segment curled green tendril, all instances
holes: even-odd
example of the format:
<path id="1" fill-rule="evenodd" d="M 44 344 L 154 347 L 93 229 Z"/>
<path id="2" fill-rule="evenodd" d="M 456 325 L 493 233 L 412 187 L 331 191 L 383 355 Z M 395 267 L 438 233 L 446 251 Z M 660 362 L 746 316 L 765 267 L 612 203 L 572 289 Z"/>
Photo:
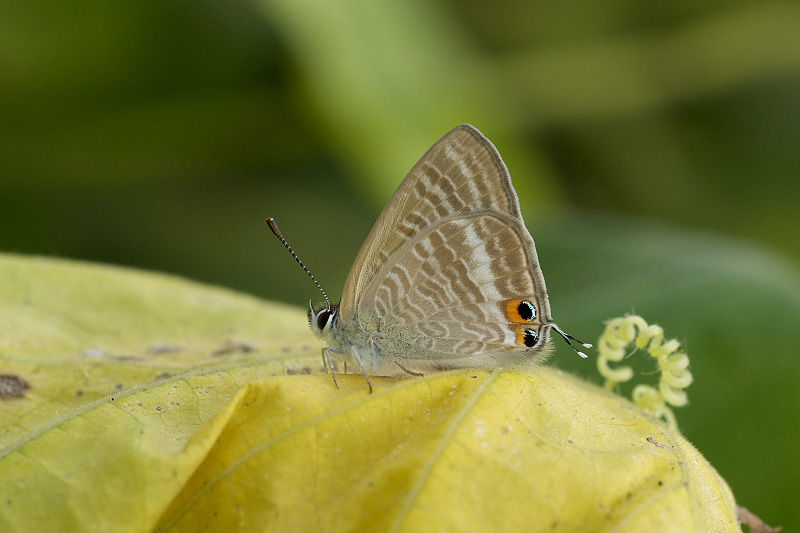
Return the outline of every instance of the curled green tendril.
<path id="1" fill-rule="evenodd" d="M 680 345 L 675 339 L 664 342 L 664 330 L 656 325 L 649 325 L 642 317 L 635 315 L 628 315 L 610 320 L 598 343 L 598 355 L 597 363 L 599 372 L 605 379 L 605 389 L 612 390 L 617 384 L 629 381 L 633 376 L 633 368 L 626 366 L 610 366 L 609 363 L 618 363 L 623 360 L 631 343 L 640 349 L 646 349 L 649 354 L 655 358 L 661 372 L 658 388 L 647 385 L 638 385 L 633 389 L 632 397 L 635 404 L 667 422 L 671 427 L 677 427 L 676 418 L 669 406 L 680 407 L 688 404 L 688 397 L 684 389 L 692 383 L 693 377 L 688 369 L 689 359 L 685 352 L 679 351 Z"/>

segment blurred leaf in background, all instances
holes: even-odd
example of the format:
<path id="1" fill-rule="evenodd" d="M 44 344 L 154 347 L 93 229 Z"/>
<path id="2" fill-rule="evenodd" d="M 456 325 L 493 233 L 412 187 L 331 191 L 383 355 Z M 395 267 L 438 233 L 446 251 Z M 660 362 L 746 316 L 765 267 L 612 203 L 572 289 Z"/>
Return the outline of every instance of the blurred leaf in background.
<path id="1" fill-rule="evenodd" d="M 577 335 L 602 329 L 601 320 L 635 309 L 687 344 L 697 382 L 688 390 L 694 405 L 677 413 L 682 429 L 730 483 L 739 501 L 771 523 L 799 527 L 791 496 L 800 476 L 792 443 L 799 438 L 795 410 L 800 373 L 797 343 L 800 180 L 800 3 L 788 1 L 622 2 L 396 2 L 279 0 L 109 3 L 89 0 L 41 5 L 9 0 L 0 9 L 0 246 L 6 251 L 75 257 L 166 271 L 301 305 L 315 290 L 265 228 L 263 218 L 274 215 L 299 253 L 332 293 L 339 293 L 350 264 L 377 214 L 406 172 L 433 142 L 459 122 L 472 122 L 497 145 L 510 169 L 540 255 L 559 322 Z M 578 368 L 560 348 L 559 366 Z"/>

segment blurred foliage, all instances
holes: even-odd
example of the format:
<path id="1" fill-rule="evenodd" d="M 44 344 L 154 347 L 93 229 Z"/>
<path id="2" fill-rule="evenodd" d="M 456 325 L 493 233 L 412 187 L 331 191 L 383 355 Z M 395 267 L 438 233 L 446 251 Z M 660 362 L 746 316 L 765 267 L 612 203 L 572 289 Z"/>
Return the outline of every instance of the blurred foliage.
<path id="1" fill-rule="evenodd" d="M 340 290 L 352 260 L 382 205 L 416 159 L 441 135 L 460 122 L 472 122 L 498 146 L 510 168 L 540 254 L 559 321 L 579 336 L 605 318 L 636 310 L 687 344 L 697 380 L 688 393 L 695 404 L 677 414 L 682 429 L 729 481 L 739 501 L 771 523 L 800 526 L 790 512 L 797 473 L 794 449 L 798 349 L 796 339 L 800 202 L 800 4 L 791 1 L 611 2 L 400 2 L 269 0 L 250 2 L 173 1 L 36 3 L 7 0 L 0 8 L 0 243 L 2 250 L 74 257 L 167 271 L 302 305 L 315 290 L 262 224 L 270 214 L 332 294 Z M 716 285 L 721 267 L 746 275 L 740 292 Z"/>

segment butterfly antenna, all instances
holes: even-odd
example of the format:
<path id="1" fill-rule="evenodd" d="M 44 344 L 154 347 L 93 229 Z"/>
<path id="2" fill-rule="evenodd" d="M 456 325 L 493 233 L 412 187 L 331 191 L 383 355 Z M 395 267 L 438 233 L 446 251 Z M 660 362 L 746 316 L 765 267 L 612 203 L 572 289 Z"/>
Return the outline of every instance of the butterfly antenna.
<path id="1" fill-rule="evenodd" d="M 561 335 L 570 347 L 578 353 L 581 357 L 585 358 L 589 357 L 586 354 L 579 350 L 573 345 L 571 341 L 574 341 L 579 344 L 586 348 L 591 348 L 592 344 L 582 342 L 571 335 L 567 333 L 560 329 L 555 323 L 551 324 L 553 329 Z"/>
<path id="2" fill-rule="evenodd" d="M 309 276 L 322 293 L 328 305 L 328 309 L 333 308 L 326 292 L 316 278 L 304 264 L 293 250 L 281 233 L 273 217 L 268 217 L 265 221 L 273 233 L 286 248 L 297 262 Z"/>

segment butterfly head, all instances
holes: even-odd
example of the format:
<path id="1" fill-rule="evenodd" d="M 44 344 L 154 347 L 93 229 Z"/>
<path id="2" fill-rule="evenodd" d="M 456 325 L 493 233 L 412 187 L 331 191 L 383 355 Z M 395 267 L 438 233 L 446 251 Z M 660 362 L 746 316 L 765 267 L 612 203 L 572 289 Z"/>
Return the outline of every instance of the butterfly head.
<path id="1" fill-rule="evenodd" d="M 309 325 L 311 329 L 317 336 L 322 337 L 329 336 L 334 324 L 338 317 L 338 306 L 325 303 L 315 308 L 310 300 L 308 314 Z"/>
<path id="2" fill-rule="evenodd" d="M 308 318 L 310 327 L 315 334 L 320 337 L 330 337 L 338 315 L 338 305 L 333 305 L 327 295 L 325 291 L 315 277 L 300 259 L 283 236 L 276 223 L 272 217 L 268 217 L 266 221 L 273 234 L 277 237 L 320 290 L 327 303 L 315 308 L 312 301 L 309 302 Z"/>

